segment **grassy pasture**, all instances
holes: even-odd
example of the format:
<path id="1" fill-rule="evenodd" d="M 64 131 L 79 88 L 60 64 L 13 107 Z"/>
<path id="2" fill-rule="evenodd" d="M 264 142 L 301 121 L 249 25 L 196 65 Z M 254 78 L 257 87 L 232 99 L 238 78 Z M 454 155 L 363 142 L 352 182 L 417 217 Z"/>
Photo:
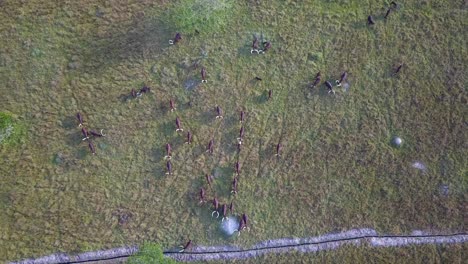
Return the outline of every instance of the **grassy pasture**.
<path id="1" fill-rule="evenodd" d="M 230 243 L 248 245 L 269 238 L 314 235 L 360 227 L 371 227 L 383 233 L 408 233 L 415 229 L 445 231 L 464 231 L 468 194 L 466 118 L 467 8 L 465 1 L 407 0 L 384 21 L 387 1 L 374 0 L 308 1 L 236 1 L 232 8 L 233 15 L 219 27 L 184 33 L 181 45 L 169 46 L 168 41 L 175 34 L 174 24 L 165 19 L 171 11 L 170 1 L 86 1 L 0 1 L 0 109 L 17 115 L 25 126 L 25 139 L 13 148 L 0 147 L 0 261 L 13 260 L 58 252 L 78 252 L 130 244 L 151 240 L 169 248 L 191 239 L 200 244 Z M 251 220 L 251 232 L 234 239 L 225 239 L 219 232 L 208 205 L 199 206 L 197 194 L 202 185 L 208 190 L 208 198 L 216 194 L 222 203 L 234 202 L 238 213 L 246 212 Z M 338 89 L 335 96 L 328 95 L 323 85 L 313 90 L 306 88 L 319 70 L 323 79 L 335 81 L 344 69 L 349 72 L 349 92 Z M 84 115 L 86 128 L 105 130 L 107 137 L 94 140 L 98 155 L 90 155 L 74 117 L 78 111 Z M 250 47 L 253 34 L 272 43 L 272 50 L 263 55 L 250 55 Z M 242 108 L 246 112 L 245 141 L 239 156 L 235 145 L 240 126 L 237 115 Z M 229 194 L 236 159 L 242 164 L 238 196 Z M 174 175 L 165 175 L 164 144 L 172 143 Z M 185 134 L 175 134 L 175 117 L 181 117 L 183 129 L 194 134 L 194 144 L 184 145 Z M 208 83 L 186 90 L 187 83 L 199 81 L 200 65 L 208 70 Z M 133 100 L 126 100 L 131 88 L 139 89 L 145 84 L 153 91 Z M 345 257 L 363 250 L 348 249 L 320 254 L 324 258 Z M 375 250 L 376 255 L 386 258 L 405 250 Z M 208 189 L 204 180 L 206 172 L 216 176 L 214 187 Z M 395 134 L 404 140 L 401 148 L 393 148 L 389 142 Z M 206 155 L 205 149 L 210 139 L 215 141 L 215 155 Z M 215 105 L 221 106 L 226 117 L 222 120 L 215 120 Z M 452 246 L 446 251 L 456 259 L 463 246 Z M 275 145 L 280 141 L 284 146 L 281 158 L 274 157 Z M 398 76 L 391 77 L 392 69 L 401 62 L 406 63 Z M 424 163 L 428 169 L 423 171 L 410 167 L 415 160 Z M 375 16 L 376 26 L 365 26 L 368 14 Z M 177 112 L 169 112 L 169 101 L 175 99 Z M 434 251 L 436 247 L 424 246 L 418 252 Z M 266 100 L 269 89 L 274 93 L 271 101 Z M 305 262 L 308 256 L 293 254 Z"/>

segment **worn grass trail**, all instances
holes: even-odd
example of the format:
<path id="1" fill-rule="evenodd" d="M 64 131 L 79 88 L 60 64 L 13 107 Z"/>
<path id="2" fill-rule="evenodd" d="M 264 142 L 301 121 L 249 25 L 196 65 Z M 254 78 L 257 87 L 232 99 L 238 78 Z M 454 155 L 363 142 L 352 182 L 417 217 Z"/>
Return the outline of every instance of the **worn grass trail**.
<path id="1" fill-rule="evenodd" d="M 227 30 L 214 33 L 183 32 L 182 45 L 168 46 L 174 32 L 162 19 L 166 1 L 120 1 L 109 3 L 83 1 L 79 3 L 32 1 L 26 3 L 1 1 L 0 111 L 14 112 L 28 128 L 27 141 L 15 149 L 0 148 L 0 260 L 12 260 L 60 251 L 73 252 L 119 246 L 147 240 L 159 241 L 166 248 L 191 238 L 202 244 L 217 244 L 226 242 L 217 230 L 218 223 L 211 218 L 208 206 L 198 207 L 197 193 L 207 172 L 215 174 L 215 189 L 208 191 L 208 197 L 218 196 L 223 204 L 234 200 L 238 213 L 246 212 L 251 219 L 252 235 L 226 240 L 244 246 L 273 237 L 310 236 L 368 225 L 382 233 L 401 233 L 416 229 L 463 231 L 467 189 L 466 128 L 466 33 L 466 5 L 455 1 L 407 1 L 384 22 L 385 1 L 296 1 L 242 2 L 235 5 L 240 14 L 232 19 Z M 336 96 L 328 96 L 323 85 L 310 91 L 306 86 L 320 70 L 324 80 L 335 81 L 344 69 L 349 72 L 349 93 L 338 89 Z M 97 156 L 89 155 L 74 118 L 77 111 L 84 113 L 86 126 L 95 129 L 104 128 L 109 136 L 95 140 Z M 250 55 L 250 47 L 253 33 L 272 42 L 274 48 L 263 55 Z M 246 138 L 238 158 L 235 145 L 240 126 L 237 120 L 241 108 L 247 113 Z M 230 197 L 230 185 L 237 157 L 242 165 L 238 196 Z M 169 142 L 173 147 L 174 176 L 165 176 L 164 145 Z M 192 90 L 184 89 L 188 81 L 198 81 L 200 68 L 198 64 L 208 70 L 208 82 Z M 153 91 L 135 100 L 123 100 L 132 88 L 138 88 L 149 85 Z M 402 148 L 392 148 L 389 143 L 394 134 L 404 139 Z M 212 157 L 204 152 L 211 138 L 215 140 L 215 153 Z M 406 63 L 401 73 L 392 79 L 391 70 L 400 62 Z M 280 141 L 284 145 L 283 156 L 274 158 L 274 147 Z M 184 134 L 174 133 L 176 116 L 181 117 Z M 194 145 L 183 145 L 187 129 L 194 134 Z M 215 120 L 215 105 L 221 105 L 225 116 L 224 120 Z M 378 22 L 372 28 L 365 25 L 368 14 L 373 14 Z M 428 169 L 423 171 L 410 167 L 415 160 L 424 163 Z M 177 111 L 170 113 L 169 98 L 176 99 Z M 273 89 L 273 100 L 266 101 L 268 89 Z M 263 81 L 252 81 L 255 76 L 262 77 Z"/>

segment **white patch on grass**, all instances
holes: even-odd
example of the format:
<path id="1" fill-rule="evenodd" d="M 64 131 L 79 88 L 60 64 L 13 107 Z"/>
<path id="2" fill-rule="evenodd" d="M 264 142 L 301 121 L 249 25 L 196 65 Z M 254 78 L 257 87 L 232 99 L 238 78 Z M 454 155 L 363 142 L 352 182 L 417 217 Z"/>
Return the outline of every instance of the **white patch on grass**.
<path id="1" fill-rule="evenodd" d="M 221 222 L 220 227 L 223 232 L 224 233 L 229 236 L 233 235 L 237 230 L 239 226 L 239 222 L 237 218 L 233 216 L 230 216 L 225 219 L 225 220 Z"/>
<path id="2" fill-rule="evenodd" d="M 13 132 L 13 126 L 11 125 L 7 125 L 9 126 L 5 128 L 4 131 L 0 131 L 0 144 L 9 137 L 10 137 Z"/>
<path id="3" fill-rule="evenodd" d="M 403 141 L 400 137 L 394 137 L 393 140 L 393 144 L 396 146 L 400 147 Z"/>
<path id="4" fill-rule="evenodd" d="M 413 163 L 412 166 L 414 168 L 425 171 L 427 169 L 426 165 L 421 162 L 417 161 Z"/>

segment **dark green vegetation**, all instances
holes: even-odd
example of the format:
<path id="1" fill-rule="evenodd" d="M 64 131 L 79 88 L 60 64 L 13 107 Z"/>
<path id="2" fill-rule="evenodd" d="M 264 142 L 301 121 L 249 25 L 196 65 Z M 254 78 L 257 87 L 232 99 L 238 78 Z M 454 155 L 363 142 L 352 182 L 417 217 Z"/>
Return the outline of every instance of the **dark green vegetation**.
<path id="1" fill-rule="evenodd" d="M 223 32 L 183 32 L 181 45 L 169 46 L 167 41 L 175 35 L 174 25 L 163 19 L 168 12 L 167 1 L 122 1 L 98 2 L 88 1 L 0 1 L 0 110 L 15 113 L 28 127 L 28 141 L 12 149 L 0 148 L 0 261 L 43 255 L 59 251 L 76 252 L 137 243 L 145 240 L 156 241 L 164 248 L 173 247 L 191 239 L 197 244 L 233 243 L 244 245 L 271 238 L 314 235 L 358 227 L 372 227 L 383 233 L 405 234 L 414 229 L 437 230 L 442 232 L 463 231 L 467 196 L 466 80 L 467 51 L 466 47 L 467 7 L 463 1 L 407 0 L 384 21 L 387 2 L 378 0 L 318 1 L 237 1 L 232 7 L 233 15 Z M 198 206 L 197 191 L 204 185 L 204 173 L 213 173 L 216 177 L 214 189 L 207 192 L 210 198 L 216 193 L 222 203 L 235 201 L 237 213 L 248 213 L 251 220 L 251 232 L 228 241 L 218 233 L 218 221 L 211 219 L 208 205 Z M 306 88 L 319 70 L 323 79 L 335 81 L 344 69 L 349 72 L 350 92 L 337 89 L 336 97 L 328 95 L 323 85 L 313 90 Z M 90 155 L 74 116 L 79 110 L 84 116 L 86 128 L 105 129 L 106 137 L 95 141 L 97 156 Z M 264 55 L 250 55 L 253 34 L 272 42 L 273 49 Z M 240 127 L 238 115 L 240 109 L 247 111 L 243 151 L 237 156 L 235 143 Z M 230 196 L 230 186 L 237 157 L 242 165 L 238 196 Z M 175 116 L 181 117 L 183 128 L 194 133 L 194 145 L 183 145 L 185 134 L 175 134 Z M 165 176 L 164 145 L 172 143 L 174 175 Z M 200 80 L 200 64 L 208 70 L 208 83 L 191 90 L 185 89 L 187 83 Z M 145 84 L 153 91 L 135 100 L 125 100 L 131 88 L 139 89 Z M 395 134 L 404 140 L 402 148 L 394 148 L 388 143 Z M 225 120 L 214 120 L 216 104 L 223 108 Z M 204 151 L 211 138 L 215 140 L 215 153 L 211 156 Z M 280 159 L 274 157 L 274 147 L 280 140 L 284 146 Z M 393 68 L 401 62 L 406 63 L 398 76 L 390 77 Z M 421 171 L 410 166 L 415 161 L 426 163 L 427 171 Z M 375 251 L 384 258 L 402 249 Z M 374 15 L 376 26 L 365 26 L 368 14 Z M 346 258 L 355 251 L 344 249 L 335 256 Z M 177 111 L 171 114 L 168 101 L 175 98 Z M 456 256 L 462 251 L 458 245 L 446 251 Z M 266 102 L 268 89 L 273 89 L 273 100 Z M 417 250 L 434 250 L 429 246 Z M 264 81 L 253 81 L 256 75 Z M 292 255 L 306 260 L 305 255 Z"/>
<path id="2" fill-rule="evenodd" d="M 161 246 L 155 243 L 149 242 L 145 242 L 140 248 L 137 254 L 134 255 L 129 258 L 127 263 L 132 264 L 151 264 L 155 263 L 166 264 L 171 264 L 178 263 L 172 259 L 165 257 L 164 258 L 163 251 L 161 247 Z"/>

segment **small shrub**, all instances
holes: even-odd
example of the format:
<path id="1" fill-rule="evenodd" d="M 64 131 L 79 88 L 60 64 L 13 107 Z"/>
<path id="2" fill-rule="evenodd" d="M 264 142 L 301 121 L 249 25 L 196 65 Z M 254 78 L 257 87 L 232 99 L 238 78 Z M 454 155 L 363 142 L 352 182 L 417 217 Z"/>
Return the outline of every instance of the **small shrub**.
<path id="1" fill-rule="evenodd" d="M 12 115 L 8 113 L 2 112 L 0 112 L 0 145 L 12 145 L 19 142 L 22 137 L 24 133 L 24 129 L 22 125 L 20 124 L 15 122 Z"/>
<path id="2" fill-rule="evenodd" d="M 140 248 L 138 252 L 130 257 L 129 258 L 127 263 L 132 264 L 171 264 L 178 263 L 174 260 L 169 258 L 164 257 L 162 248 L 158 244 L 150 242 L 145 242 Z"/>
<path id="3" fill-rule="evenodd" d="M 166 19 L 165 19 L 174 30 L 186 33 L 194 33 L 196 29 L 202 33 L 215 32 L 225 29 L 230 19 L 234 14 L 234 5 L 232 0 L 178 0 L 173 3 L 166 13 Z"/>

